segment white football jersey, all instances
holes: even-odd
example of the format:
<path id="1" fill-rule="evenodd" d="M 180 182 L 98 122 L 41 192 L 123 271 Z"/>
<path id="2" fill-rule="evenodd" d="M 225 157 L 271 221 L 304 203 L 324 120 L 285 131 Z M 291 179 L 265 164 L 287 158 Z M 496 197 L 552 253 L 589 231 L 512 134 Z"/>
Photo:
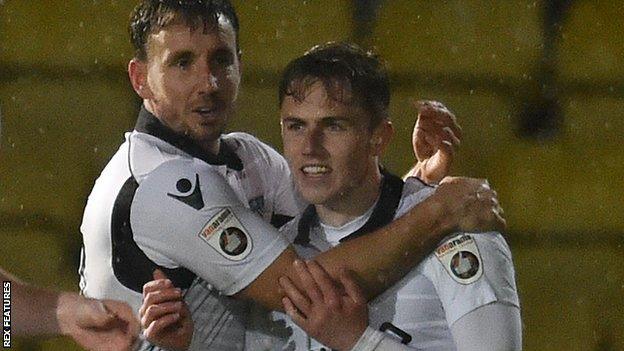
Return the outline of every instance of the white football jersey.
<path id="1" fill-rule="evenodd" d="M 438 248 L 399 282 L 369 303 L 369 324 L 372 328 L 382 330 L 414 349 L 423 350 L 455 350 L 455 345 L 449 327 L 464 315 L 480 307 L 496 301 L 505 302 L 519 307 L 511 253 L 503 237 L 498 233 L 482 233 L 476 234 L 458 233 L 445 238 Z M 326 231 L 320 223 L 313 207 L 309 207 L 303 214 L 284 226 L 281 231 L 292 241 L 300 256 L 309 258 L 338 244 L 336 232 L 344 229 L 339 241 L 348 240 L 383 226 L 393 219 L 400 216 L 433 193 L 433 189 L 412 177 L 403 185 L 397 177 L 385 175 L 381 194 L 373 210 L 364 215 L 365 224 L 358 229 L 348 225 L 343 228 Z M 249 349 L 319 350 L 328 348 L 308 336 L 285 315 L 277 312 L 255 311 L 247 335 Z M 369 252 L 361 252 L 362 256 L 375 255 L 373 247 Z M 361 217 L 351 223 L 363 222 Z"/>
<path id="2" fill-rule="evenodd" d="M 97 180 L 88 200 L 81 227 L 84 243 L 81 268 L 81 290 L 86 296 L 127 301 L 137 312 L 142 302 L 142 286 L 152 279 L 153 270 L 160 267 L 177 286 L 186 289 L 195 281 L 185 297 L 190 306 L 209 299 L 215 311 L 212 328 L 227 335 L 226 326 L 238 327 L 238 334 L 245 332 L 235 316 L 241 311 L 240 304 L 222 295 L 233 295 L 248 285 L 281 254 L 289 243 L 268 223 L 281 224 L 299 212 L 300 206 L 294 195 L 288 166 L 281 155 L 252 136 L 244 133 L 222 135 L 220 155 L 206 155 L 187 139 L 176 135 L 143 107 L 134 131 L 126 134 L 126 139 Z"/>

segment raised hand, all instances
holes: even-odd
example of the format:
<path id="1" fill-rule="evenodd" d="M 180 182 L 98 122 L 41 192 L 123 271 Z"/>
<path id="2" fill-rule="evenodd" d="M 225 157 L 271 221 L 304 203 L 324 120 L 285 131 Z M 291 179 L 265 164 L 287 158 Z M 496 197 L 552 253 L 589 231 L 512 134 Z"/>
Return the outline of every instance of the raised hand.
<path id="1" fill-rule="evenodd" d="M 143 303 L 139 311 L 141 324 L 144 329 L 144 335 L 148 341 L 154 344 L 168 349 L 179 350 L 186 350 L 189 346 L 191 342 L 193 333 L 193 322 L 188 307 L 184 301 L 181 290 L 174 287 L 172 282 L 168 279 L 164 273 L 159 270 L 155 270 L 153 275 L 154 280 L 145 284 L 143 288 Z"/>
<path id="2" fill-rule="evenodd" d="M 356 343 L 365 330 L 368 323 L 368 311 L 365 297 L 355 281 L 345 269 L 341 270 L 338 282 L 332 279 L 322 266 L 313 261 L 306 263 L 298 260 L 294 263 L 296 272 L 302 284 L 304 291 L 299 290 L 288 277 L 281 277 L 279 282 L 286 295 L 282 301 L 286 312 L 296 324 L 300 326 L 310 336 L 329 347 L 338 350 L 350 350 Z"/>
<path id="3" fill-rule="evenodd" d="M 417 160 L 416 166 L 407 174 L 413 176 L 417 176 L 427 183 L 436 184 L 449 174 L 454 157 L 455 149 L 460 146 L 462 135 L 461 129 L 453 113 L 440 102 L 432 101 L 420 101 L 415 104 L 418 110 L 417 120 L 415 124 L 412 136 L 412 143 L 414 154 Z"/>

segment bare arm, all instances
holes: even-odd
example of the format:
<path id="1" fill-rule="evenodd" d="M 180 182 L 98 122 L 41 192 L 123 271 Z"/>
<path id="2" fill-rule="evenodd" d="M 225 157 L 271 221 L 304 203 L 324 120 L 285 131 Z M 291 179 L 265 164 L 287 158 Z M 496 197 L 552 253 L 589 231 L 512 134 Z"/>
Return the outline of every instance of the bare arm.
<path id="1" fill-rule="evenodd" d="M 446 178 L 431 197 L 416 206 L 405 215 L 387 226 L 367 235 L 344 243 L 314 258 L 334 279 L 338 279 L 340 270 L 345 268 L 354 272 L 368 301 L 395 283 L 432 251 L 443 237 L 455 231 L 485 231 L 492 228 L 502 229 L 505 224 L 495 194 L 483 180 L 464 178 Z M 301 284 L 295 271 L 293 264 L 297 256 L 292 248 L 288 248 L 255 280 L 236 296 L 250 298 L 274 310 L 281 310 L 281 296 L 277 283 L 280 276 L 286 275 L 301 289 Z"/>
<path id="2" fill-rule="evenodd" d="M 138 334 L 139 325 L 129 306 L 124 303 L 116 301 L 87 299 L 75 293 L 65 292 L 55 292 L 26 284 L 0 269 L 0 276 L 3 282 L 11 282 L 11 286 L 13 330 L 19 335 L 63 335 L 70 336 L 82 346 L 94 350 L 129 350 Z"/>

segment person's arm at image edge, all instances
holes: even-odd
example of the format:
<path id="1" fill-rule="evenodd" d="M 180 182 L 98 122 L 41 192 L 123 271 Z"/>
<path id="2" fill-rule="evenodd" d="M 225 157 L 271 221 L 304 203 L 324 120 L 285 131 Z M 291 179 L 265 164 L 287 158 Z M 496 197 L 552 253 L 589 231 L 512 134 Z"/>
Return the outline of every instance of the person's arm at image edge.
<path id="1" fill-rule="evenodd" d="M 94 350 L 123 350 L 130 349 L 139 332 L 139 324 L 128 305 L 120 301 L 87 299 L 73 292 L 57 292 L 41 288 L 24 283 L 4 270 L 0 269 L 0 278 L 11 283 L 12 311 L 12 327 L 17 335 L 26 336 L 65 335 L 71 337 L 82 346 Z"/>

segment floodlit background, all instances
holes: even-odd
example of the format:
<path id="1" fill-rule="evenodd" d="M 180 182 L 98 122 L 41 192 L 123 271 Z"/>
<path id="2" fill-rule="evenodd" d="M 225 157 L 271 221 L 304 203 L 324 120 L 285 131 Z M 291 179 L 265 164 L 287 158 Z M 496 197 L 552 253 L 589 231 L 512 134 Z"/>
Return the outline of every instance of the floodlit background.
<path id="1" fill-rule="evenodd" d="M 384 161 L 396 174 L 406 171 L 412 162 L 410 138 L 415 112 L 410 102 L 416 99 L 437 99 L 448 105 L 456 114 L 466 132 L 454 173 L 489 178 L 498 191 L 510 225 L 508 235 L 513 251 L 522 308 L 525 350 L 624 350 L 624 198 L 623 194 L 624 69 L 624 6 L 621 1 L 558 0 L 546 1 L 490 0 L 439 1 L 423 0 L 242 0 L 234 1 L 241 21 L 244 74 L 237 118 L 230 129 L 248 131 L 280 149 L 277 109 L 277 81 L 284 64 L 315 44 L 331 40 L 352 40 L 375 48 L 387 61 L 393 84 L 392 116 L 397 133 Z M 0 158 L 0 265 L 30 282 L 60 289 L 77 290 L 81 211 L 96 177 L 134 123 L 139 104 L 124 72 L 131 53 L 127 37 L 127 20 L 135 0 L 0 0 L 0 102 L 3 118 Z M 71 341 L 59 338 L 51 340 L 13 340 L 17 350 L 77 350 Z"/>

